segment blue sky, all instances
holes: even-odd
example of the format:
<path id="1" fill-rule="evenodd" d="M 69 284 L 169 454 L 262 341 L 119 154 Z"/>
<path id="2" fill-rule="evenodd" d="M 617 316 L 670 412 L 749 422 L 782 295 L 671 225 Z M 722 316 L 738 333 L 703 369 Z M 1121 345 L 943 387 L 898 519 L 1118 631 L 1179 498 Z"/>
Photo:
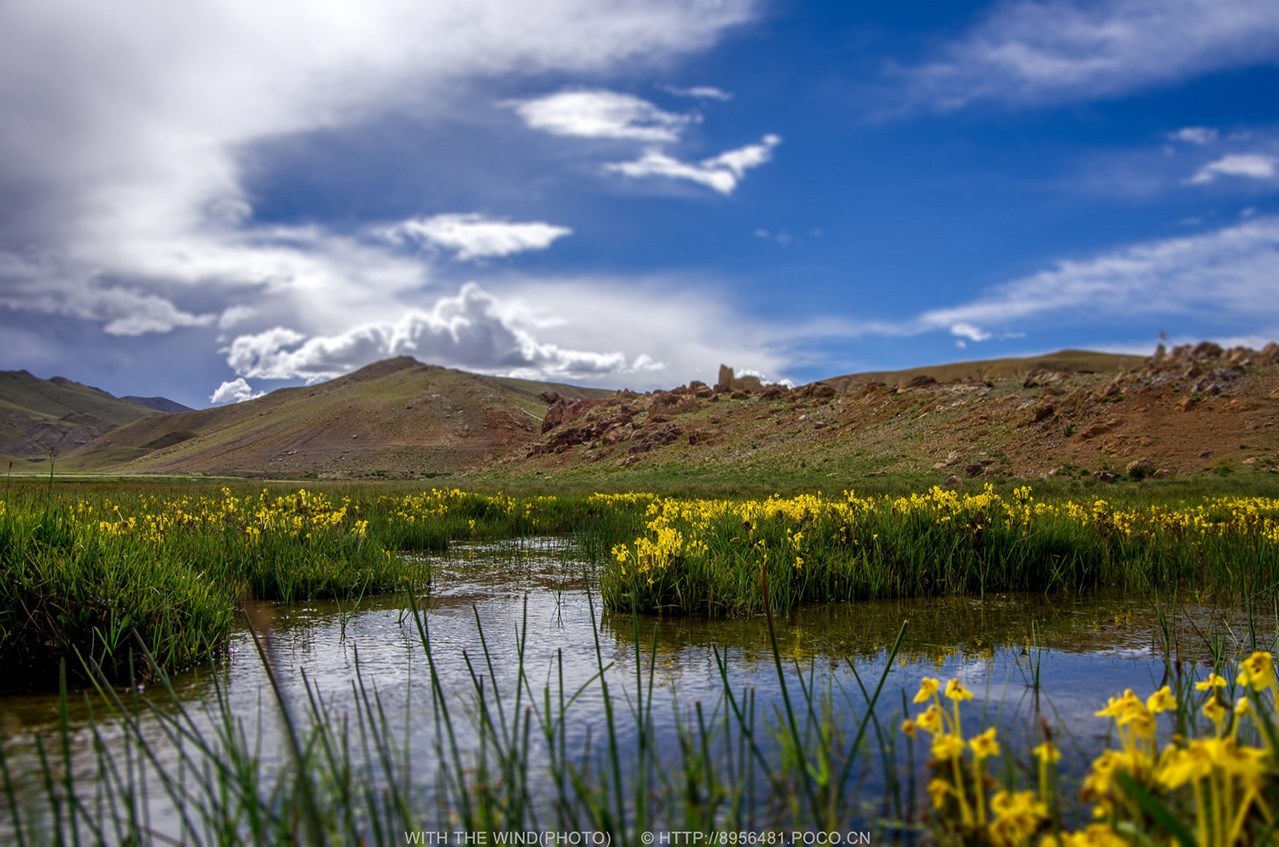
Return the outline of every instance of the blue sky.
<path id="1" fill-rule="evenodd" d="M 119 393 L 162 394 L 198 407 L 328 378 L 394 354 L 481 372 L 640 390 L 714 378 L 720 362 L 797 383 L 852 372 L 1076 348 L 1148 353 L 1160 338 L 1260 345 L 1279 334 L 1279 4 L 1254 0 L 1134 0 L 860 3 L 651 0 L 280 0 L 276 2 L 11 0 L 0 7 L 0 367 L 69 377 Z"/>

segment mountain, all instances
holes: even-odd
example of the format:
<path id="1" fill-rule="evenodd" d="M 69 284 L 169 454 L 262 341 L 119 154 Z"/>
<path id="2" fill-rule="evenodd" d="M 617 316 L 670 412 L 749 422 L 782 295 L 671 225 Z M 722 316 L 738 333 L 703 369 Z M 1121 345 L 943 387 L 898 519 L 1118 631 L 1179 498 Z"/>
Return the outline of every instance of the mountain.
<path id="1" fill-rule="evenodd" d="M 464 474 L 475 484 L 505 485 L 527 479 L 601 488 L 683 487 L 725 493 L 743 485 L 838 489 L 890 474 L 961 485 L 996 478 L 1161 476 L 1209 473 L 1279 474 L 1279 346 L 1225 349 L 1207 342 L 1142 358 L 1071 350 L 1027 359 L 1005 359 L 837 377 L 797 388 L 760 383 L 722 368 L 720 386 L 697 383 L 644 394 L 602 391 L 471 374 L 400 358 L 377 363 L 328 383 L 279 391 L 235 406 L 146 417 L 111 431 L 59 462 L 59 469 L 120 473 L 190 473 L 275 478 L 414 478 Z"/>
<path id="2" fill-rule="evenodd" d="M 730 490 L 737 482 L 806 488 L 852 486 L 871 476 L 906 475 L 955 484 L 991 478 L 1166 476 L 1206 473 L 1279 473 L 1279 345 L 1271 343 L 1262 350 L 1228 349 L 1206 342 L 1142 358 L 1067 351 L 1043 357 L 960 364 L 834 378 L 795 389 L 743 379 L 713 388 L 697 383 L 664 392 L 561 403 L 551 408 L 545 433 L 521 455 L 506 458 L 493 473 L 590 484 L 605 481 L 637 487 L 654 484 Z"/>
<path id="3" fill-rule="evenodd" d="M 452 473 L 483 464 L 535 439 L 548 403 L 538 395 L 551 391 L 570 399 L 601 397 L 611 392 L 473 374 L 419 363 L 408 356 L 372 364 L 348 375 L 314 386 L 278 390 L 262 397 L 229 406 L 145 418 L 105 434 L 63 464 L 69 469 L 131 473 L 191 473 L 281 478 L 418 477 Z"/>
<path id="4" fill-rule="evenodd" d="M 0 371 L 0 453 L 18 459 L 47 457 L 51 449 L 60 456 L 83 446 L 111 429 L 156 414 L 156 409 L 113 396 L 107 392 L 60 377 L 41 379 L 24 370 L 16 371 Z"/>
<path id="5" fill-rule="evenodd" d="M 128 395 L 120 398 L 131 403 L 165 413 L 174 413 L 194 410 L 192 408 L 164 397 L 143 397 Z"/>

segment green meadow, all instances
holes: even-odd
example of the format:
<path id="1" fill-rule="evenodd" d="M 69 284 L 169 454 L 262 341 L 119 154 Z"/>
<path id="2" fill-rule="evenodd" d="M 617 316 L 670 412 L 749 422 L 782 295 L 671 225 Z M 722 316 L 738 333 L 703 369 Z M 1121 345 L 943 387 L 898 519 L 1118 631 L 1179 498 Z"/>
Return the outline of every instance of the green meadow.
<path id="1" fill-rule="evenodd" d="M 595 832 L 629 845 L 656 828 L 775 837 L 783 831 L 847 833 L 847 811 L 871 768 L 879 811 L 858 826 L 902 842 L 972 844 L 1270 844 L 1276 795 L 1274 676 L 1267 649 L 1210 651 L 1206 666 L 1167 659 L 1166 688 L 1096 704 L 1106 741 L 1064 786 L 1050 729 L 1033 749 L 1013 749 L 981 715 L 960 715 L 972 693 L 959 681 L 926 676 L 912 704 L 883 695 L 905 628 L 874 671 L 832 655 L 830 670 L 783 655 L 776 631 L 788 617 L 809 606 L 904 598 L 1032 594 L 1069 597 L 1116 591 L 1162 609 L 1188 602 L 1232 609 L 1261 632 L 1274 617 L 1279 571 L 1279 499 L 1186 484 L 1079 489 L 1017 486 L 709 498 L 698 493 L 516 493 L 380 486 L 309 487 L 182 483 L 10 482 L 0 503 L 0 668 L 28 689 L 63 690 L 61 729 L 37 740 L 36 798 L 19 799 L 17 759 L 3 761 L 10 835 L 20 843 L 161 842 L 147 823 L 149 796 L 183 809 L 179 839 L 191 843 L 392 843 L 420 830 Z M 461 679 L 438 672 L 430 607 L 450 552 L 503 541 L 549 537 L 569 540 L 585 564 L 582 582 L 606 612 L 635 620 L 632 674 L 622 679 L 599 650 L 600 629 L 592 624 L 598 667 L 580 686 L 532 673 L 519 654 L 511 674 L 497 672 L 486 641 Z M 417 696 L 428 700 L 437 777 L 424 800 L 396 719 L 356 669 L 353 708 L 340 709 L 306 684 L 304 698 L 286 695 L 261 610 L 333 598 L 350 606 L 382 593 L 403 597 L 400 622 L 415 629 L 429 672 Z M 714 699 L 655 705 L 657 647 L 640 639 L 640 619 L 755 620 L 767 631 L 772 657 L 767 696 L 736 683 L 731 659 L 717 652 Z M 271 767 L 228 699 L 210 720 L 189 713 L 173 681 L 192 668 L 218 668 L 246 626 L 272 690 L 284 756 Z M 72 732 L 68 702 L 96 702 L 83 729 Z M 69 766 L 84 732 L 97 739 L 89 766 Z M 571 732 L 586 701 L 596 703 L 585 745 Z"/>

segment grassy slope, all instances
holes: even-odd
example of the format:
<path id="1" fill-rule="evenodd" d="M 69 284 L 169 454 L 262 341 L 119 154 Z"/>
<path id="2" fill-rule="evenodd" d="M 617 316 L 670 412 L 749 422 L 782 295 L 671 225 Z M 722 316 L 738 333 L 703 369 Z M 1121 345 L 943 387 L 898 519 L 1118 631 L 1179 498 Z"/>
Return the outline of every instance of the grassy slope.
<path id="1" fill-rule="evenodd" d="M 825 380 L 821 391 L 807 389 L 709 398 L 663 392 L 637 396 L 481 376 L 420 364 L 406 358 L 382 362 L 320 386 L 284 390 L 237 406 L 146 419 L 109 434 L 79 454 L 59 460 L 59 470 L 83 472 L 234 475 L 288 479 L 310 477 L 356 479 L 455 477 L 471 487 L 541 490 L 652 489 L 721 494 L 847 488 L 869 491 L 881 482 L 925 486 L 954 476 L 978 486 L 986 479 L 1082 480 L 1102 471 L 1122 474 L 1140 458 L 1173 477 L 1214 472 L 1256 479 L 1279 470 L 1279 356 L 1236 368 L 1223 354 L 1188 365 L 1180 359 L 1157 366 L 1136 357 L 1065 351 L 1050 356 L 927 367 L 891 374 L 863 374 Z M 569 399 L 592 398 L 589 408 L 543 436 L 540 431 L 548 387 Z M 1231 369 L 1237 373 L 1220 391 L 1196 389 L 1200 377 Z M 940 381 L 907 387 L 921 373 Z M 563 438 L 573 426 L 584 432 Z"/>
<path id="2" fill-rule="evenodd" d="M 70 415 L 80 415 L 111 424 L 120 425 L 132 422 L 154 412 L 146 407 L 120 399 L 100 390 L 58 377 L 48 380 L 38 378 L 25 371 L 0 371 L 0 407 L 32 413 L 54 419 L 64 418 Z"/>
<path id="3" fill-rule="evenodd" d="M 110 433 L 68 460 L 67 470 L 162 473 L 185 472 L 291 478 L 311 476 L 356 477 L 421 476 L 456 472 L 530 441 L 538 431 L 547 404 L 537 396 L 552 386 L 528 381 L 492 378 L 426 365 L 405 357 L 377 363 L 343 377 L 315 386 L 280 390 L 255 400 L 224 407 L 148 419 Z M 581 397 L 607 394 L 566 386 L 553 386 L 562 396 Z"/>
<path id="4" fill-rule="evenodd" d="M 919 372 L 936 375 L 963 374 L 957 381 L 910 388 L 882 384 L 890 380 L 853 377 L 824 381 L 847 389 L 826 397 L 800 389 L 770 400 L 757 393 L 746 397 L 685 398 L 679 411 L 652 410 L 653 396 L 604 403 L 572 424 L 591 433 L 577 441 L 553 430 L 542 439 L 540 456 L 512 456 L 476 477 L 492 485 L 503 478 L 517 484 L 546 483 L 585 488 L 646 488 L 711 493 L 875 488 L 876 479 L 925 487 L 954 477 L 973 485 L 1000 479 L 1090 480 L 1098 471 L 1123 475 L 1134 461 L 1149 459 L 1147 473 L 1159 470 L 1174 477 L 1203 473 L 1270 480 L 1279 468 L 1279 363 L 1249 365 L 1218 393 L 1196 392 L 1183 364 L 1155 371 L 1139 358 L 1067 353 L 1050 358 L 1050 368 L 1016 361 L 982 364 L 985 375 L 927 367 L 891 377 L 900 386 Z M 617 422 L 622 402 L 639 409 L 628 424 Z M 1200 364 L 1205 375 L 1226 367 L 1225 360 Z M 1035 370 L 1056 372 L 1030 380 L 1025 375 Z M 1073 358 L 1075 371 L 1063 365 Z"/>
<path id="5" fill-rule="evenodd" d="M 0 375 L 0 453 L 21 458 L 46 456 L 50 448 L 63 453 L 81 446 L 109 429 L 155 414 L 153 409 L 122 400 L 100 390 L 58 377 L 48 380 L 38 378 L 25 371 L 2 371 Z"/>
<path id="6" fill-rule="evenodd" d="M 882 382 L 892 386 L 902 384 L 917 376 L 928 376 L 940 382 L 976 381 L 1025 378 L 1030 372 L 1038 370 L 1088 374 L 1113 373 L 1140 366 L 1145 357 L 1076 350 L 1064 350 L 1040 356 L 969 361 L 917 367 L 895 371 L 866 372 L 827 379 L 822 381 L 846 392 L 873 382 Z"/>

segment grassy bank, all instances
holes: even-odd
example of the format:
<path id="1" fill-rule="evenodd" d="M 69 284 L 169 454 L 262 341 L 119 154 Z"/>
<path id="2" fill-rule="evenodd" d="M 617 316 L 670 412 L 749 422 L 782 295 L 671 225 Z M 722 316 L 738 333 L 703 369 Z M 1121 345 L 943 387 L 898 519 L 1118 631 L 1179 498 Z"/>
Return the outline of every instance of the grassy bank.
<path id="1" fill-rule="evenodd" d="M 1247 607 L 1279 586 L 1279 500 L 1236 495 L 1169 500 L 1144 487 L 1107 491 L 1111 499 L 1017 488 L 965 492 L 937 489 L 907 495 L 886 493 L 730 499 L 689 498 L 641 493 L 576 495 L 482 493 L 450 489 L 228 487 L 210 490 L 164 482 L 108 486 L 16 485 L 0 503 L 0 669 L 29 680 L 65 659 L 75 671 L 91 656 L 114 679 L 125 679 L 130 648 L 144 646 L 165 670 L 179 670 L 218 652 L 242 599 L 294 601 L 325 597 L 351 598 L 430 582 L 421 552 L 444 552 L 453 541 L 572 535 L 599 565 L 604 602 L 622 611 L 716 617 L 758 614 L 765 608 L 760 573 L 768 579 L 770 611 L 783 614 L 805 603 L 998 591 L 1082 592 L 1105 586 L 1157 594 L 1207 592 Z"/>
<path id="2" fill-rule="evenodd" d="M 956 593 L 981 594 L 992 591 L 1082 592 L 1105 586 L 1161 594 L 1209 592 L 1246 606 L 1271 595 L 1279 582 L 1279 500 L 1253 497 L 1215 497 L 1187 503 L 1121 505 L 1104 499 L 1037 499 L 1029 487 L 1018 487 L 1005 497 L 989 486 L 975 495 L 934 488 L 923 494 L 831 497 L 813 495 L 745 501 L 655 498 L 646 506 L 646 531 L 631 542 L 615 546 L 600 587 L 607 603 L 616 608 L 668 614 L 749 615 L 763 610 L 759 574 L 767 575 L 773 612 L 784 613 L 804 603 Z"/>
<path id="3" fill-rule="evenodd" d="M 224 489 L 212 494 L 163 496 L 148 494 L 68 499 L 35 495 L 0 501 L 0 668 L 9 678 L 39 685 L 64 659 L 76 673 L 92 658 L 113 681 L 127 678 L 131 652 L 144 647 L 167 672 L 188 667 L 220 651 L 242 598 L 289 601 L 320 597 L 348 597 L 400 588 L 406 581 L 423 582 L 430 576 L 371 537 L 358 505 L 310 492 L 240 495 Z"/>

